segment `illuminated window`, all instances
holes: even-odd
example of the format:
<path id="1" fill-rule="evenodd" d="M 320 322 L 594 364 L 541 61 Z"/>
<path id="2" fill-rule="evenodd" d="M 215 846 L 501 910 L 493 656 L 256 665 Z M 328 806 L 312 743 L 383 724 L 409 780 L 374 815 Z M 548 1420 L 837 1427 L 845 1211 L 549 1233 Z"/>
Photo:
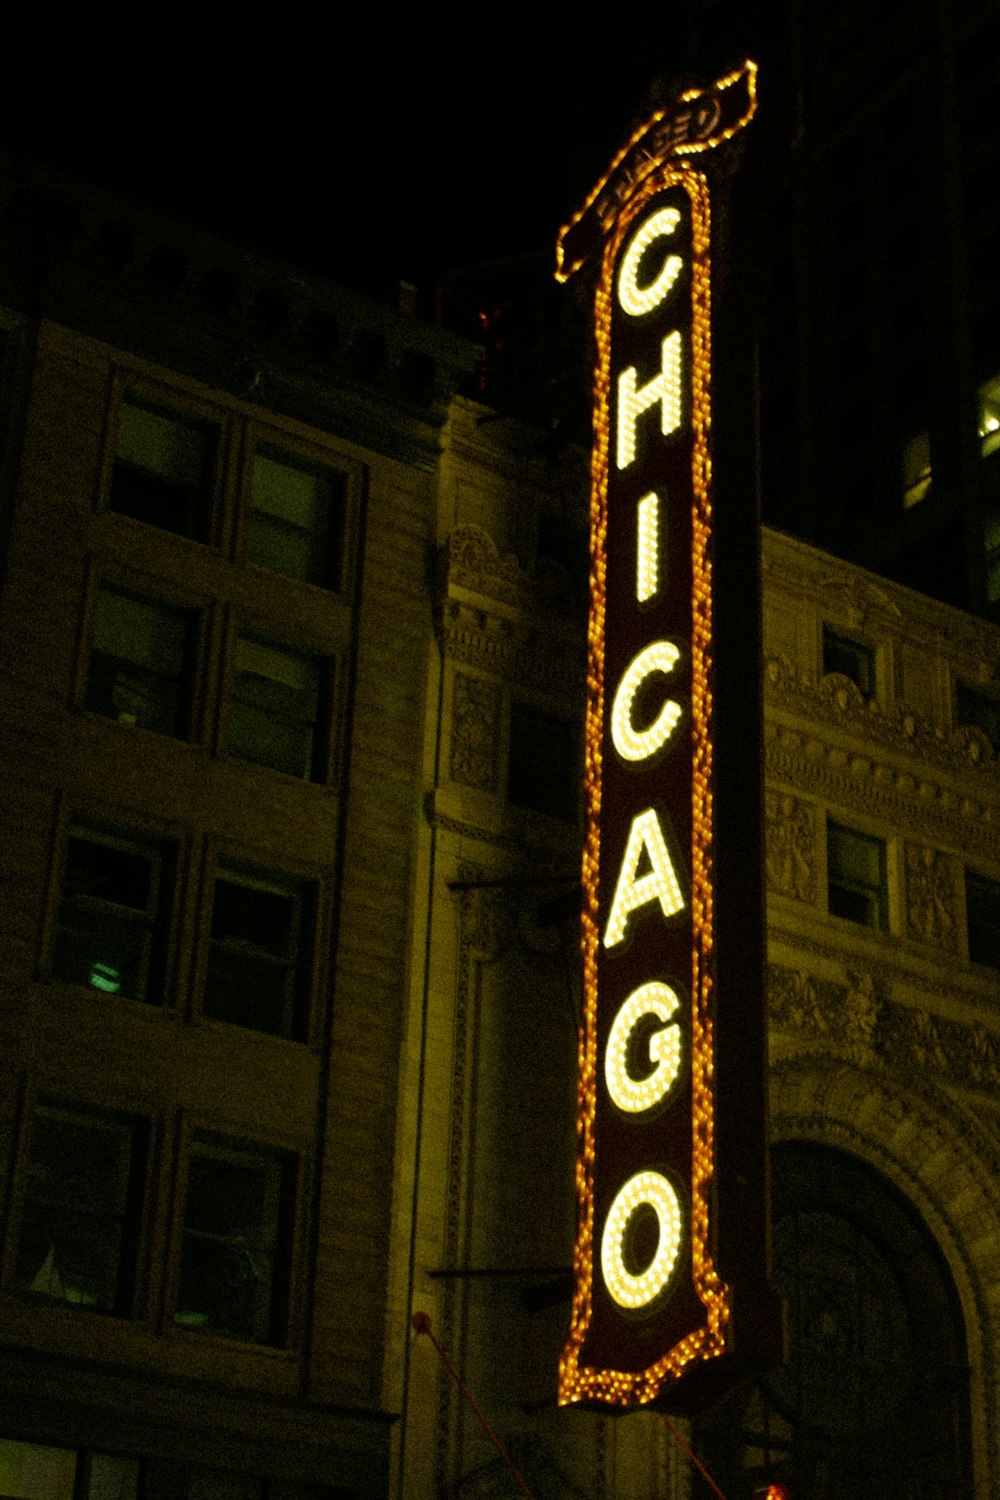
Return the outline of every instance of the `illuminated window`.
<path id="1" fill-rule="evenodd" d="M 574 817 L 577 805 L 577 769 L 573 728 L 568 720 L 535 709 L 522 703 L 513 702 L 511 708 L 507 795 L 512 804 L 568 822 Z"/>
<path id="2" fill-rule="evenodd" d="M 106 1113 L 39 1101 L 32 1116 L 14 1274 L 17 1290 L 47 1299 L 111 1313 L 128 1314 L 131 1304 L 141 1202 L 141 1174 L 146 1132 L 141 1122 Z"/>
<path id="3" fill-rule="evenodd" d="M 824 624 L 823 631 L 823 675 L 836 674 L 845 676 L 857 686 L 866 701 L 875 694 L 875 662 L 873 649 L 869 646 L 842 635 Z"/>
<path id="4" fill-rule="evenodd" d="M 228 752 L 235 757 L 304 779 L 322 780 L 319 717 L 324 674 L 322 664 L 316 657 L 249 636 L 240 636 L 237 645 L 229 727 Z"/>
<path id="5" fill-rule="evenodd" d="M 101 586 L 96 602 L 86 699 L 87 708 L 125 724 L 149 729 L 183 738 L 188 731 L 190 711 L 190 682 L 197 618 L 194 612 Z"/>
<path id="6" fill-rule="evenodd" d="M 76 1500 L 77 1453 L 73 1449 L 0 1439 L 0 1494 L 24 1500 Z M 135 1491 L 123 1491 L 123 1500 L 134 1500 Z"/>
<path id="7" fill-rule="evenodd" d="M 125 400 L 120 407 L 109 509 L 183 536 L 201 540 L 207 535 L 215 437 L 211 428 Z"/>
<path id="8" fill-rule="evenodd" d="M 974 726 L 982 731 L 995 751 L 1000 751 L 1000 699 L 979 691 L 958 680 L 955 686 L 955 722 L 961 726 Z"/>
<path id="9" fill-rule="evenodd" d="M 263 450 L 256 454 L 253 466 L 250 508 L 247 521 L 246 558 L 251 562 L 302 581 L 333 588 L 342 585 L 345 514 L 346 476 Z"/>
<path id="10" fill-rule="evenodd" d="M 978 432 L 980 440 L 982 456 L 986 457 L 1000 449 L 1000 374 L 980 386 L 979 391 L 979 415 Z"/>
<path id="11" fill-rule="evenodd" d="M 911 437 L 904 446 L 902 460 L 903 508 L 909 508 L 921 501 L 930 491 L 932 479 L 930 438 L 928 432 L 921 432 Z"/>
<path id="12" fill-rule="evenodd" d="M 304 930 L 304 891 L 259 872 L 221 867 L 216 878 L 203 1009 L 207 1016 L 281 1037 L 293 1037 L 300 1033 L 306 936 Z"/>
<path id="13" fill-rule="evenodd" d="M 261 1344 L 282 1345 L 287 1339 L 291 1230 L 294 1199 L 295 1159 L 288 1154 L 246 1142 L 232 1141 L 204 1131 L 195 1133 L 189 1158 L 175 1324 L 202 1333 L 221 1334 Z"/>
<path id="14" fill-rule="evenodd" d="M 154 841 L 142 841 L 124 832 L 73 825 L 68 838 L 51 969 L 55 978 L 140 1000 L 155 1000 L 161 980 L 167 905 L 165 892 L 166 850 Z"/>
<path id="15" fill-rule="evenodd" d="M 969 957 L 972 962 L 1000 969 L 1000 883 L 967 869 L 965 878 L 966 892 L 966 905 Z"/>
<path id="16" fill-rule="evenodd" d="M 828 821 L 827 828 L 828 906 L 831 914 L 880 930 L 887 928 L 888 905 L 886 869 L 886 847 L 884 841 Z"/>

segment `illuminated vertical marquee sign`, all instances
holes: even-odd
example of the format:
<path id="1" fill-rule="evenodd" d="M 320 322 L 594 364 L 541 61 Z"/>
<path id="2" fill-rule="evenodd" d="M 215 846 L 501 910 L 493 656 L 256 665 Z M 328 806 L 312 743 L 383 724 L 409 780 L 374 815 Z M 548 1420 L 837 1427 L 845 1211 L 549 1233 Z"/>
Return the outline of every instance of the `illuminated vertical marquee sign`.
<path id="1" fill-rule="evenodd" d="M 580 1059 L 574 1310 L 560 1369 L 560 1401 L 628 1408 L 658 1399 L 730 1346 L 732 1293 L 716 1261 L 716 1126 L 715 853 L 713 499 L 711 478 L 712 202 L 703 156 L 744 128 L 755 111 L 755 66 L 749 63 L 711 88 L 685 95 L 635 134 L 559 240 L 557 276 L 565 280 L 588 259 L 597 266 L 595 390 L 586 762 L 588 825 L 584 864 L 584 1013 Z"/>

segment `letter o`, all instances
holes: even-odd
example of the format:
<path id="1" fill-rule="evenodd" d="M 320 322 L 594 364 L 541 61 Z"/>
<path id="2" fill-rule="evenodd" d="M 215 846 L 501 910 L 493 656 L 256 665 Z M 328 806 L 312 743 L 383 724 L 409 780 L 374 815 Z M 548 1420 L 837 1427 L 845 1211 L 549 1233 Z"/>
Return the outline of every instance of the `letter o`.
<path id="1" fill-rule="evenodd" d="M 676 1023 L 670 1024 L 679 1007 L 678 997 L 672 988 L 663 982 L 652 981 L 640 986 L 629 995 L 616 1016 L 610 1031 L 605 1051 L 605 1079 L 611 1099 L 621 1109 L 629 1113 L 640 1113 L 651 1109 L 665 1097 L 679 1075 L 681 1066 L 681 1048 L 680 1029 Z M 655 1018 L 663 1024 L 650 1038 L 650 1057 L 655 1066 L 651 1074 L 638 1081 L 627 1072 L 626 1061 L 629 1042 L 640 1020 L 647 1016 Z"/>
<path id="2" fill-rule="evenodd" d="M 646 730 L 638 731 L 632 725 L 632 709 L 636 695 L 647 677 L 656 671 L 668 674 L 673 671 L 680 657 L 679 649 L 668 641 L 655 641 L 640 651 L 625 670 L 614 696 L 611 717 L 611 733 L 614 747 L 623 760 L 634 762 L 645 760 L 658 752 L 667 742 L 681 716 L 681 707 L 675 701 L 667 699 L 654 722 Z"/>
<path id="3" fill-rule="evenodd" d="M 655 280 L 647 288 L 639 288 L 636 278 L 640 261 L 647 248 L 659 237 L 673 234 L 681 219 L 680 209 L 665 206 L 644 221 L 632 239 L 621 262 L 618 274 L 618 299 L 623 311 L 632 316 L 641 316 L 653 310 L 666 298 L 684 264 L 680 256 L 669 255 Z"/>
<path id="4" fill-rule="evenodd" d="M 674 1189 L 663 1175 L 648 1169 L 636 1174 L 626 1182 L 614 1199 L 607 1217 L 601 1243 L 601 1263 L 604 1282 L 611 1296 L 619 1306 L 634 1311 L 647 1306 L 666 1288 L 675 1268 L 680 1248 L 682 1220 L 680 1206 Z M 634 1214 L 643 1204 L 652 1207 L 658 1219 L 659 1241 L 654 1258 L 645 1271 L 635 1276 L 625 1266 L 623 1252 L 625 1237 Z"/>

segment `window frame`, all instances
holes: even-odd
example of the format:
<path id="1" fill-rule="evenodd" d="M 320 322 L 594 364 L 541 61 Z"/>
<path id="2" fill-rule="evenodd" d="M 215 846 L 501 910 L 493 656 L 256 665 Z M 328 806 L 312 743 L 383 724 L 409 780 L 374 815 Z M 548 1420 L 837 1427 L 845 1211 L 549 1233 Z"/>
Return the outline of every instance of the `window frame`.
<path id="1" fill-rule="evenodd" d="M 321 949 L 320 916 L 325 897 L 324 880 L 314 872 L 264 866 L 246 857 L 244 851 L 218 849 L 206 864 L 200 949 L 201 954 L 196 983 L 196 1013 L 202 1021 L 296 1044 L 313 1042 Z M 210 1012 L 207 1003 L 213 950 L 217 944 L 226 952 L 226 940 L 213 937 L 216 894 L 219 881 L 288 895 L 295 904 L 295 940 L 297 952 L 288 962 L 291 971 L 291 994 L 287 1003 L 289 1015 L 287 1031 L 271 1030 Z M 254 945 L 232 940 L 232 952 L 252 959 Z"/>
<path id="2" fill-rule="evenodd" d="M 338 753 L 340 721 L 340 689 L 342 677 L 342 655 L 331 646 L 317 648 L 310 643 L 278 637 L 265 626 L 261 629 L 251 620 L 242 620 L 234 624 L 230 636 L 227 655 L 225 706 L 219 717 L 219 750 L 221 758 L 236 764 L 287 777 L 299 784 L 324 786 L 330 783 Z M 312 741 L 307 772 L 299 773 L 242 755 L 232 748 L 234 705 L 245 702 L 236 696 L 240 643 L 244 642 L 314 665 L 317 675 L 317 683 Z M 262 710 L 265 718 L 273 717 Z"/>
<path id="3" fill-rule="evenodd" d="M 5 1291 L 22 1303 L 41 1309 L 72 1309 L 72 1315 L 87 1314 L 134 1323 L 143 1321 L 142 1301 L 147 1277 L 146 1259 L 151 1215 L 155 1196 L 153 1177 L 155 1121 L 152 1112 L 144 1112 L 115 1101 L 67 1098 L 58 1092 L 32 1087 L 26 1092 L 18 1135 L 13 1186 L 12 1231 L 7 1238 L 3 1281 Z M 36 1117 L 43 1113 L 64 1118 L 80 1127 L 89 1119 L 130 1131 L 129 1156 L 118 1237 L 112 1276 L 116 1284 L 112 1307 L 102 1307 L 81 1298 L 57 1297 L 19 1285 L 17 1274 L 26 1209 L 30 1201 L 32 1134 Z"/>
<path id="4" fill-rule="evenodd" d="M 334 598 L 343 597 L 347 591 L 350 529 L 351 474 L 344 468 L 336 466 L 331 456 L 306 455 L 296 447 L 262 434 L 249 442 L 239 514 L 239 556 L 244 565 L 323 593 Z M 322 576 L 309 576 L 250 557 L 255 518 L 268 516 L 279 530 L 312 541 L 324 537 L 313 529 L 282 518 L 254 502 L 257 462 L 264 460 L 292 471 L 326 481 L 330 489 L 328 500 L 331 524 L 325 536 L 325 566 L 315 571 Z"/>
<path id="5" fill-rule="evenodd" d="M 168 1271 L 165 1280 L 163 1327 L 168 1336 L 208 1344 L 218 1341 L 250 1351 L 293 1352 L 302 1344 L 300 1270 L 303 1249 L 303 1228 L 307 1163 L 303 1149 L 284 1140 L 266 1136 L 250 1139 L 239 1124 L 190 1115 L 183 1123 L 175 1188 Z M 257 1161 L 271 1160 L 278 1180 L 271 1190 L 278 1206 L 268 1287 L 268 1306 L 262 1315 L 272 1332 L 265 1338 L 249 1337 L 232 1330 L 180 1322 L 185 1240 L 187 1233 L 204 1240 L 225 1240 L 225 1236 L 186 1229 L 192 1159 L 199 1156 L 211 1160 L 233 1160 L 238 1167 L 251 1162 L 256 1154 Z M 275 1267 L 281 1261 L 281 1288 L 275 1286 Z"/>
<path id="6" fill-rule="evenodd" d="M 885 838 L 842 822 L 828 813 L 825 824 L 826 880 L 826 908 L 828 915 L 874 932 L 888 933 L 891 929 L 889 890 L 889 845 Z M 879 878 L 877 886 L 844 878 L 834 881 L 833 858 L 834 834 L 843 834 L 869 845 L 876 846 L 879 866 Z M 834 909 L 833 894 L 835 890 L 842 891 L 848 895 L 875 900 L 876 921 L 872 922 Z"/>
<path id="7" fill-rule="evenodd" d="M 988 742 L 995 754 L 1000 754 L 1000 696 L 984 690 L 956 675 L 953 680 L 952 707 L 952 722 L 956 730 L 971 728 L 978 730 Z M 991 706 L 992 712 L 986 708 L 980 717 L 970 717 L 963 713 L 963 697 L 966 708 L 975 707 L 975 703 Z M 995 716 L 996 724 L 995 733 L 991 732 L 983 721 Z"/>
<path id="8" fill-rule="evenodd" d="M 580 816 L 582 778 L 581 771 L 581 737 L 573 715 L 555 710 L 549 705 L 541 706 L 527 697 L 514 695 L 509 699 L 506 716 L 506 738 L 502 792 L 507 808 L 512 812 L 531 817 L 543 817 L 566 828 L 574 828 Z M 527 801 L 517 800 L 512 794 L 512 783 L 516 769 L 515 752 L 515 727 L 520 715 L 531 717 L 538 723 L 544 720 L 559 727 L 565 734 L 566 769 L 564 810 L 557 811 Z"/>
<path id="9" fill-rule="evenodd" d="M 104 458 L 98 508 L 108 516 L 118 517 L 126 525 L 137 524 L 174 539 L 177 543 L 218 550 L 225 521 L 222 501 L 232 445 L 233 412 L 199 399 L 179 385 L 165 386 L 133 370 L 116 369 L 107 415 Z M 205 428 L 215 435 L 204 461 L 205 473 L 200 486 L 197 506 L 201 513 L 202 524 L 193 536 L 184 530 L 165 527 L 113 507 L 112 498 L 122 408 L 129 405 L 190 428 Z"/>
<path id="10" fill-rule="evenodd" d="M 844 676 L 857 687 L 864 701 L 868 703 L 877 698 L 877 651 L 873 644 L 843 631 L 839 627 L 825 620 L 821 624 L 821 674 L 824 678 L 831 675 Z M 841 666 L 834 664 L 828 666 L 828 660 L 836 651 L 848 656 L 853 653 L 866 664 L 868 681 L 867 687 L 850 672 L 843 671 Z"/>
<path id="11" fill-rule="evenodd" d="M 966 951 L 969 963 L 997 972 L 1000 968 L 1000 881 L 968 866 L 964 866 L 964 909 L 966 928 Z M 980 894 L 994 894 L 996 910 L 995 931 L 995 935 L 987 939 L 986 948 L 995 949 L 995 961 L 985 955 L 985 950 L 974 937 L 974 931 L 979 925 L 972 922 L 970 896 L 978 888 Z"/>
<path id="12" fill-rule="evenodd" d="M 87 619 L 78 677 L 77 703 L 84 712 L 128 730 L 154 734 L 183 743 L 200 742 L 205 671 L 204 666 L 207 635 L 206 607 L 199 601 L 151 590 L 138 581 L 93 572 L 88 583 Z M 126 716 L 105 713 L 90 702 L 93 677 L 93 664 L 99 607 L 102 593 L 114 595 L 146 607 L 159 608 L 164 612 L 187 617 L 181 674 L 178 680 L 177 728 L 173 730 L 128 721 Z M 129 666 L 128 657 L 113 658 Z"/>
<path id="13" fill-rule="evenodd" d="M 43 977 L 51 982 L 73 986 L 91 997 L 95 996 L 166 1009 L 178 913 L 178 874 L 185 856 L 177 833 L 130 826 L 79 808 L 65 810 L 57 843 L 58 857 L 53 861 L 52 886 L 43 940 Z M 60 918 L 65 896 L 70 839 L 77 838 L 105 847 L 152 857 L 154 868 L 151 892 L 144 917 L 125 919 L 149 930 L 143 965 L 142 993 L 131 994 L 74 979 L 57 971 L 56 948 L 64 925 Z M 99 912 L 107 907 L 138 912 L 139 908 L 126 908 L 98 897 L 87 897 L 83 905 Z"/>

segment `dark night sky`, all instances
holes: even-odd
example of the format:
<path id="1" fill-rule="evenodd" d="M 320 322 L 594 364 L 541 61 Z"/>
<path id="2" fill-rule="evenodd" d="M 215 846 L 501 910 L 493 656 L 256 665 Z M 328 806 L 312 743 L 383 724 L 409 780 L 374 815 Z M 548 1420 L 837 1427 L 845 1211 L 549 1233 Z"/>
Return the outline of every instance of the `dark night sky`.
<path id="1" fill-rule="evenodd" d="M 291 259 L 355 287 L 376 291 L 401 278 L 425 284 L 449 268 L 551 248 L 559 222 L 612 156 L 655 74 L 678 69 L 684 58 L 684 6 L 677 0 L 615 12 L 630 23 L 628 38 L 597 37 L 566 25 L 573 8 L 545 5 L 522 11 L 437 5 L 391 11 L 371 4 L 308 6 L 301 0 L 252 8 L 221 0 L 163 8 L 42 5 L 20 0 L 5 46 L 7 79 L 0 96 L 0 149 L 36 157 Z"/>

